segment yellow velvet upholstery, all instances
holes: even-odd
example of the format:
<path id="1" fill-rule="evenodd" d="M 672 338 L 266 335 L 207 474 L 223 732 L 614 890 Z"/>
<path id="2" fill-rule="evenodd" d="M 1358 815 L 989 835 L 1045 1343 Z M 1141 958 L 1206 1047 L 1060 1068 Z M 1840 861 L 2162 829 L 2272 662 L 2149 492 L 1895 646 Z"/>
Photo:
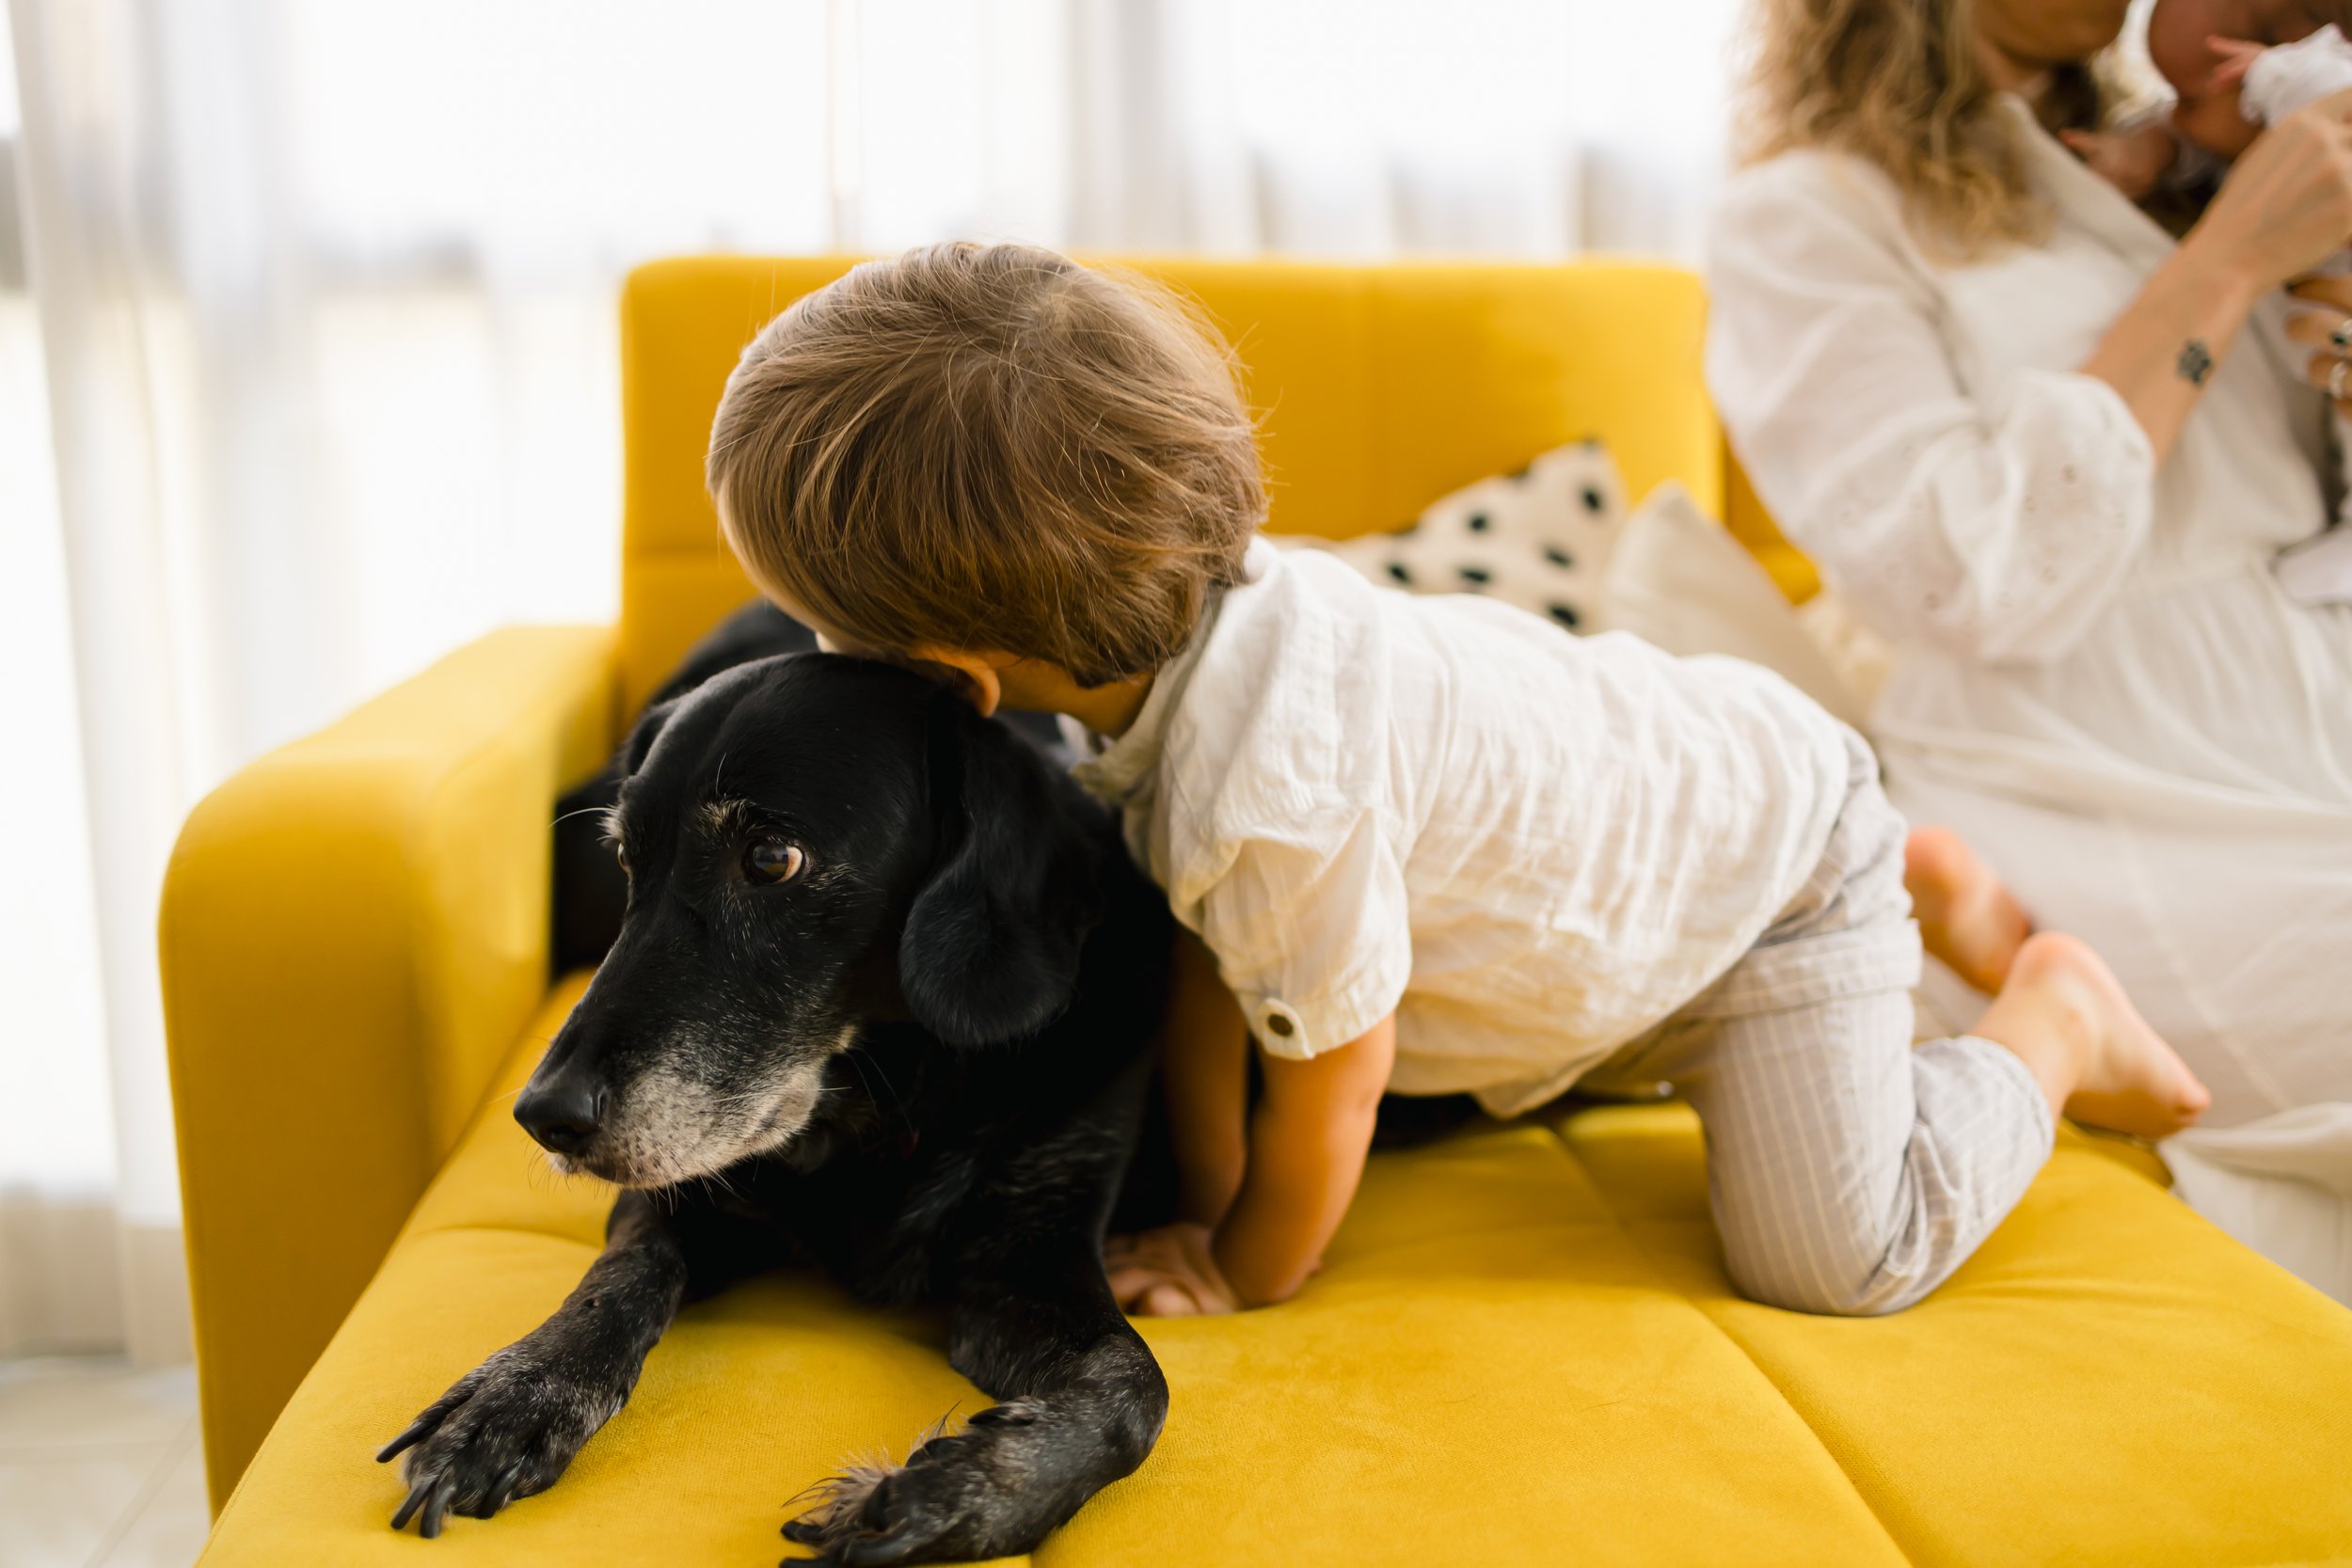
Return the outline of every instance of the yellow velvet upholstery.
<path id="1" fill-rule="evenodd" d="M 610 752 L 614 640 L 605 628 L 516 628 L 482 640 L 314 736 L 258 761 L 203 801 L 182 831 L 164 890 L 160 947 L 208 1465 L 219 1498 L 368 1279 L 547 990 L 549 802 Z"/>
<path id="2" fill-rule="evenodd" d="M 2189 1215 L 2136 1163 L 2071 1134 L 2019 1211 L 1944 1290 L 1898 1318 L 1846 1323 L 1772 1311 L 1730 1295 L 1706 1213 L 1702 1147 L 1685 1111 L 1594 1109 L 1376 1159 L 1326 1269 L 1292 1305 L 1235 1319 L 1144 1324 L 1175 1394 L 1160 1449 L 1037 1554 L 1065 1564 L 1614 1563 L 2278 1564 L 2352 1559 L 2352 1317 Z M 710 408 L 737 348 L 771 311 L 841 262 L 667 262 L 633 278 L 624 314 L 629 465 L 623 627 L 504 632 L 232 781 L 191 819 L 167 890 L 163 954 L 214 1484 L 234 1484 L 205 1568 L 411 1561 L 752 1563 L 777 1557 L 786 1499 L 851 1456 L 891 1447 L 980 1397 L 944 1364 L 934 1320 L 856 1311 L 816 1278 L 769 1278 L 689 1309 L 652 1355 L 634 1400 L 553 1492 L 428 1545 L 385 1528 L 401 1488 L 369 1454 L 459 1373 L 546 1316 L 594 1254 L 608 1193 L 548 1176 L 506 1105 L 581 982 L 545 989 L 545 825 L 554 795 L 611 745 L 612 722 L 744 589 L 715 534 L 698 475 Z M 1701 298 L 1686 275 L 1632 266 L 1345 268 L 1183 262 L 1160 269 L 1198 294 L 1240 343 L 1265 421 L 1280 525 L 1335 534 L 1401 522 L 1432 496 L 1575 435 L 1609 438 L 1635 493 L 1677 476 L 1803 594 L 1806 570 L 1734 483 L 1696 379 Z"/>
<path id="3" fill-rule="evenodd" d="M 1641 1107 L 1477 1132 L 1421 1151 L 1378 1157 L 1323 1273 L 1293 1305 L 1236 1319 L 1144 1323 L 1175 1393 L 1167 1434 L 1144 1470 L 1106 1493 L 1036 1555 L 1046 1564 L 1658 1563 L 2216 1565 L 2317 1561 L 2351 1552 L 2352 1327 L 2343 1310 L 2221 1239 L 2152 1184 L 2071 1135 L 2019 1212 L 1942 1291 L 1897 1318 L 1840 1322 L 1779 1312 L 1732 1297 L 1716 1260 L 1694 1121 L 1677 1108 Z M 634 1399 L 555 1490 L 488 1524 L 454 1522 L 432 1561 L 740 1564 L 776 1552 L 784 1501 L 849 1456 L 906 1442 L 943 1415 L 985 1402 L 943 1362 L 935 1321 L 858 1310 L 816 1278 L 776 1277 L 689 1308 L 652 1356 Z M 203 1568 L 414 1562 L 422 1545 L 384 1528 L 401 1489 L 367 1454 L 478 1357 L 537 1324 L 595 1256 L 607 1194 L 547 1176 L 505 1106 L 579 986 L 559 989 L 344 1328 L 296 1395 L 222 1518 Z"/>

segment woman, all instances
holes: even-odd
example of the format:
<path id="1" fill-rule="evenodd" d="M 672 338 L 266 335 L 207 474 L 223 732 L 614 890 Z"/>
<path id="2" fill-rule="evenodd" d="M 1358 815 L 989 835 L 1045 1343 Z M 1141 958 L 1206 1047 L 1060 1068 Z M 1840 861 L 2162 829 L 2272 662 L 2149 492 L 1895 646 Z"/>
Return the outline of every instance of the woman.
<path id="1" fill-rule="evenodd" d="M 2179 243 L 2069 153 L 2057 133 L 2092 128 L 2099 106 L 2089 66 L 2121 33 L 2126 0 L 1762 0 L 1756 155 L 1731 183 L 1712 248 L 1708 380 L 1745 467 L 1784 527 L 1899 652 L 1874 721 L 1894 797 L 1915 821 L 1945 821 L 1982 850 L 2042 924 L 2088 938 L 2215 1095 L 2202 1128 L 2165 1146 L 2183 1195 L 2232 1232 L 2352 1302 L 2352 605 L 2299 606 L 2279 589 L 2273 558 L 2327 523 L 2324 388 L 2352 341 L 2352 293 L 2312 285 L 2297 314 L 2284 286 L 2352 239 L 2352 94 L 2280 124 L 2241 158 L 2202 216 Z M 2249 30 L 2295 36 L 2299 0 L 2248 0 Z"/>

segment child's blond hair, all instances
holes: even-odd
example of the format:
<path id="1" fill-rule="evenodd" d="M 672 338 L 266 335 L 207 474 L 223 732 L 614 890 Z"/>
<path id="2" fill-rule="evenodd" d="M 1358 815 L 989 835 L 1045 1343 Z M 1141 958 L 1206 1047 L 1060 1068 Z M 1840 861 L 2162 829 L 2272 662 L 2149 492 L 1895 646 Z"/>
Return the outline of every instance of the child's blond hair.
<path id="1" fill-rule="evenodd" d="M 1255 435 L 1223 342 L 1166 292 L 1034 246 L 953 243 L 864 264 L 784 311 L 755 338 L 730 378 L 715 420 L 706 474 L 731 546 L 755 579 L 863 647 L 905 654 L 925 643 L 1047 659 L 1089 687 L 1154 671 L 1184 646 L 1211 586 L 1231 584 L 1266 507 Z"/>

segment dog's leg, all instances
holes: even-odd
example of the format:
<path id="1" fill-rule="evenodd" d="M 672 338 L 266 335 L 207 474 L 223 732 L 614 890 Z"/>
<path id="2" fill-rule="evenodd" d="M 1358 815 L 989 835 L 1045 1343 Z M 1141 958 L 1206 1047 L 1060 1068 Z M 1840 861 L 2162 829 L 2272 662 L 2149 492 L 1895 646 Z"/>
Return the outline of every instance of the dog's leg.
<path id="1" fill-rule="evenodd" d="M 985 1259 L 961 1276 L 951 1324 L 950 1362 L 999 1402 L 974 1415 L 961 1432 L 923 1442 L 900 1467 L 862 1467 L 827 1483 L 816 1509 L 784 1528 L 788 1539 L 818 1548 L 825 1560 L 867 1567 L 948 1559 L 983 1559 L 1028 1552 L 1104 1486 L 1134 1471 L 1153 1448 L 1167 1412 L 1168 1386 L 1148 1348 L 1119 1310 L 1104 1279 L 1098 1244 L 1082 1233 L 1040 1240 Z"/>
<path id="2" fill-rule="evenodd" d="M 391 1521 L 397 1530 L 416 1516 L 421 1535 L 435 1537 L 448 1513 L 488 1518 L 515 1499 L 545 1490 L 561 1476 L 577 1451 L 626 1403 L 650 1348 L 670 1324 L 689 1284 L 687 1261 L 677 1235 L 643 1193 L 629 1192 L 618 1198 L 609 1222 L 606 1248 L 553 1317 L 464 1376 L 378 1453 L 379 1463 L 409 1451 L 403 1473 L 411 1489 Z"/>

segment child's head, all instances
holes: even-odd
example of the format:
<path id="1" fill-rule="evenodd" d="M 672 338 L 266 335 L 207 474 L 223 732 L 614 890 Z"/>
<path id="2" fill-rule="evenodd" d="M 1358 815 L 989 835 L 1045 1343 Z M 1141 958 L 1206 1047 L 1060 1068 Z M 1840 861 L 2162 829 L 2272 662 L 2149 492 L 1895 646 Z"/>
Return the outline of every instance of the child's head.
<path id="1" fill-rule="evenodd" d="M 1087 687 L 1150 673 L 1182 650 L 1211 587 L 1236 581 L 1244 550 L 1266 509 L 1255 435 L 1222 343 L 1162 292 L 1037 247 L 946 244 L 863 265 L 773 319 L 745 351 L 718 409 L 706 472 L 728 542 L 760 588 L 850 648 L 918 658 L 926 648 L 984 650 L 1048 662 Z"/>

